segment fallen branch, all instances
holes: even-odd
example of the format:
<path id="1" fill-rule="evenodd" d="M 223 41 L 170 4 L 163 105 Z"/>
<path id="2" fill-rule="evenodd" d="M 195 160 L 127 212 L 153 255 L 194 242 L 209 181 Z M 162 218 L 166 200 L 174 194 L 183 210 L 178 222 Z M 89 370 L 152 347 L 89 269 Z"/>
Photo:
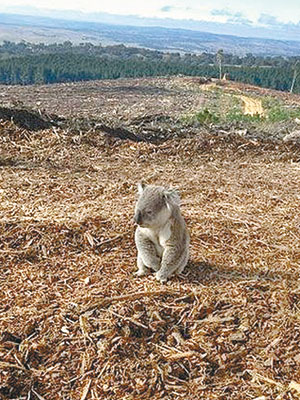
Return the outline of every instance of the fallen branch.
<path id="1" fill-rule="evenodd" d="M 159 291 L 146 291 L 128 294 L 129 295 L 125 295 L 110 297 L 105 297 L 99 300 L 84 307 L 80 310 L 80 314 L 84 313 L 94 308 L 100 307 L 107 306 L 115 302 L 123 301 L 128 300 L 134 300 L 138 299 L 142 297 L 153 297 L 163 295 L 179 295 L 179 292 L 176 292 L 168 290 L 161 290 Z"/>
<path id="2" fill-rule="evenodd" d="M 274 380 L 259 374 L 253 371 L 249 370 L 246 371 L 252 376 L 254 380 L 261 380 L 268 383 L 276 386 L 282 388 L 280 389 L 284 389 L 284 385 L 279 382 L 275 381 Z"/>
<path id="3" fill-rule="evenodd" d="M 82 393 L 81 400 L 85 400 L 88 394 L 91 384 L 92 380 L 90 379 L 84 388 Z"/>
<path id="4" fill-rule="evenodd" d="M 193 351 L 189 351 L 187 352 L 182 352 L 177 354 L 173 354 L 165 355 L 164 357 L 169 360 L 171 361 L 175 361 L 184 358 L 189 358 L 195 355 L 197 355 L 197 353 Z"/>
<path id="5" fill-rule="evenodd" d="M 34 395 L 37 396 L 39 400 L 45 400 L 45 398 L 39 394 L 33 389 L 32 390 L 31 389 L 32 393 L 36 394 Z"/>
<path id="6" fill-rule="evenodd" d="M 145 329 L 149 329 L 148 327 L 141 323 L 129 317 L 125 317 L 117 313 L 110 310 L 108 311 L 113 315 L 114 315 L 123 320 L 125 320 L 131 322 L 136 325 Z"/>
<path id="7" fill-rule="evenodd" d="M 116 240 L 125 236 L 129 233 L 130 233 L 130 230 L 127 231 L 115 236 L 116 237 L 110 238 L 99 243 L 96 247 L 98 248 L 102 246 L 115 241 Z M 90 240 L 89 243 L 91 244 Z"/>
<path id="8" fill-rule="evenodd" d="M 29 370 L 24 367 L 20 365 L 4 362 L 0 362 L 0 368 L 13 368 L 22 370 L 28 372 Z"/>

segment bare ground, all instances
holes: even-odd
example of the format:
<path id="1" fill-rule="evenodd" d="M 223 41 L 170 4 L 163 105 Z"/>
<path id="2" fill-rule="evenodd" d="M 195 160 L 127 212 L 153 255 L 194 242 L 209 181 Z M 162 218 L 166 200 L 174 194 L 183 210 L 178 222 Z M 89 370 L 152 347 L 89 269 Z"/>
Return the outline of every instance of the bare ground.
<path id="1" fill-rule="evenodd" d="M 47 85 L 35 85 L 30 87 L 12 86 L 1 86 L 1 99 L 4 104 L 26 105 L 32 108 L 37 108 L 43 111 L 66 117 L 106 117 L 117 118 L 123 121 L 148 114 L 163 113 L 167 115 L 175 116 L 184 111 L 197 110 L 203 101 L 203 94 L 194 90 L 201 86 L 199 78 L 146 78 L 144 79 L 127 79 L 100 81 Z"/>

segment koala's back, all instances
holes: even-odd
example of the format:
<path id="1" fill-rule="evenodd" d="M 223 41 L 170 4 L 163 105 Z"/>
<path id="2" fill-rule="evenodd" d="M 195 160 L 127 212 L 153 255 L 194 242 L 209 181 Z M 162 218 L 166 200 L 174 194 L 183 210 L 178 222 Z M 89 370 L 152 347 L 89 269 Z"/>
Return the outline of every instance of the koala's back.
<path id="1" fill-rule="evenodd" d="M 177 208 L 173 210 L 172 217 L 172 222 L 171 231 L 172 233 L 169 240 L 173 243 L 177 243 L 180 247 L 180 245 L 184 246 L 188 243 L 189 245 L 189 234 L 184 220 L 179 209 L 179 207 L 177 207 Z"/>
<path id="2" fill-rule="evenodd" d="M 169 239 L 166 244 L 167 245 L 175 248 L 174 254 L 175 256 L 173 261 L 180 265 L 177 271 L 178 273 L 182 272 L 188 261 L 189 257 L 189 250 L 190 238 L 189 233 L 187 229 L 186 224 L 180 212 L 179 207 L 173 214 L 173 222 L 171 231 L 172 233 Z"/>

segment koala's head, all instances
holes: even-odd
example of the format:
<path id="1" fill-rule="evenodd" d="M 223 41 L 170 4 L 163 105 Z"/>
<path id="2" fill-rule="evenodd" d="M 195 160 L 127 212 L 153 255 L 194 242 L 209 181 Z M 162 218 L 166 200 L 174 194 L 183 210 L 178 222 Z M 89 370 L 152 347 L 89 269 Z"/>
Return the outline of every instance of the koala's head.
<path id="1" fill-rule="evenodd" d="M 143 184 L 139 182 L 138 187 L 139 198 L 136 204 L 134 220 L 139 226 L 149 228 L 163 225 L 169 218 L 172 212 L 172 208 L 179 205 L 180 201 L 179 194 L 174 190 L 166 189 L 160 186 L 148 185 Z"/>

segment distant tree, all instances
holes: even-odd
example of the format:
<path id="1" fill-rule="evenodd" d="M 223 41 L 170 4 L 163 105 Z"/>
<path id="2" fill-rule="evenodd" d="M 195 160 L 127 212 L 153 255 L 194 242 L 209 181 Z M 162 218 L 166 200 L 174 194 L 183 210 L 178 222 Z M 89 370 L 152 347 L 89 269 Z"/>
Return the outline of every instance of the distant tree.
<path id="1" fill-rule="evenodd" d="M 245 56 L 243 61 L 244 65 L 252 66 L 255 65 L 256 61 L 256 60 L 255 56 L 251 53 L 247 53 L 246 56 Z"/>
<path id="2" fill-rule="evenodd" d="M 216 54 L 216 60 L 219 70 L 219 79 L 222 79 L 222 68 L 224 57 L 224 53 L 223 49 L 219 49 L 217 53 Z"/>
<path id="3" fill-rule="evenodd" d="M 290 89 L 290 93 L 293 93 L 294 88 L 296 81 L 298 75 L 300 70 L 300 61 L 298 60 L 297 60 L 293 67 L 293 77 L 291 87 Z"/>

